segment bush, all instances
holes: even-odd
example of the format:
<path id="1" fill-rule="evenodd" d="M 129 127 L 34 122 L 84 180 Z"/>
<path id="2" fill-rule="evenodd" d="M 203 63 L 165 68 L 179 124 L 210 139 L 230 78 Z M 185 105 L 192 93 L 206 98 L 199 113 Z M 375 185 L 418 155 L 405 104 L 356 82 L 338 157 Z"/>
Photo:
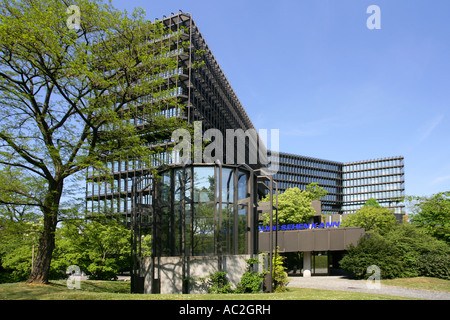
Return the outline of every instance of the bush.
<path id="1" fill-rule="evenodd" d="M 214 293 L 221 294 L 232 293 L 231 285 L 228 281 L 227 276 L 227 272 L 223 271 L 217 271 L 209 275 L 208 284 L 210 286 L 208 289 L 208 293 Z"/>
<path id="2" fill-rule="evenodd" d="M 238 284 L 236 288 L 235 293 L 257 293 L 261 292 L 263 279 L 264 279 L 264 274 L 258 273 L 252 271 L 248 271 L 243 274 L 243 275 L 240 282 Z"/>
<path id="3" fill-rule="evenodd" d="M 259 259 L 254 258 L 246 260 L 248 266 L 248 270 L 242 275 L 241 279 L 236 288 L 235 293 L 257 293 L 261 292 L 263 282 L 264 278 L 265 272 L 255 272 L 253 266 L 258 263 L 259 263 Z"/>
<path id="4" fill-rule="evenodd" d="M 417 260 L 417 270 L 420 276 L 440 278 L 441 279 L 450 280 L 450 255 L 442 255 L 430 253 L 420 256 Z"/>
<path id="5" fill-rule="evenodd" d="M 445 279 L 446 275 L 448 276 L 448 264 L 444 268 L 443 266 L 449 259 L 450 248 L 447 244 L 434 238 L 426 233 L 421 229 L 408 224 L 402 224 L 396 226 L 387 232 L 383 234 L 376 232 L 361 239 L 357 246 L 351 246 L 346 254 L 340 262 L 340 264 L 343 269 L 352 273 L 358 278 L 364 278 L 369 276 L 366 272 L 367 267 L 371 265 L 377 265 L 380 269 L 382 279 L 386 279 L 421 276 L 431 276 Z"/>
<path id="6" fill-rule="evenodd" d="M 273 288 L 274 292 L 283 292 L 286 290 L 286 286 L 288 283 L 288 276 L 285 270 L 286 269 L 283 265 L 283 261 L 286 257 L 283 257 L 278 254 L 276 254 L 273 258 Z"/>
<path id="7" fill-rule="evenodd" d="M 347 254 L 341 259 L 340 264 L 341 268 L 353 274 L 359 279 L 363 279 L 369 276 L 366 272 L 367 268 L 371 265 L 376 265 L 380 268 L 381 274 L 381 278 L 385 279 L 402 277 L 402 270 L 404 270 L 404 264 L 401 259 L 397 255 L 397 250 L 389 244 L 387 240 L 382 237 L 378 234 L 371 234 L 373 235 L 362 238 L 356 247 L 352 245 L 350 247 Z"/>

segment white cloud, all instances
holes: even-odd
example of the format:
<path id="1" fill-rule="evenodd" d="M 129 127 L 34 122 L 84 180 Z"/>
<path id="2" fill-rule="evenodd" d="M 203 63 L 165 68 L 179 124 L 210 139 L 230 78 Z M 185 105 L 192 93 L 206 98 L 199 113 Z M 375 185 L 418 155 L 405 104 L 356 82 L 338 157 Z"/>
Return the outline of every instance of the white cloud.
<path id="1" fill-rule="evenodd" d="M 435 117 L 430 121 L 420 128 L 420 135 L 419 142 L 422 142 L 427 139 L 438 126 L 442 121 L 444 117 L 444 115 L 440 115 L 436 117 Z"/>
<path id="2" fill-rule="evenodd" d="M 430 184 L 433 185 L 440 183 L 444 181 L 450 180 L 450 175 L 446 176 L 442 176 L 437 178 L 433 180 Z"/>

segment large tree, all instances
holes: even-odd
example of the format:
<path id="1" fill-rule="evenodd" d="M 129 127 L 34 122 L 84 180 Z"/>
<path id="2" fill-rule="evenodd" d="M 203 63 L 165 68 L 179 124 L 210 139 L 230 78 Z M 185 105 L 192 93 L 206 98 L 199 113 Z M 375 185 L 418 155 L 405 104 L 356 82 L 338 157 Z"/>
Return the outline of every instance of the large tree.
<path id="1" fill-rule="evenodd" d="M 394 210 L 380 206 L 376 200 L 372 198 L 367 201 L 361 208 L 354 213 L 346 217 L 341 226 L 346 227 L 359 227 L 364 228 L 366 232 L 371 233 L 376 232 L 374 231 L 382 232 L 386 231 L 393 227 L 396 223 L 396 219 L 392 211 Z"/>
<path id="2" fill-rule="evenodd" d="M 115 278 L 120 271 L 129 270 L 130 257 L 131 247 L 129 233 L 124 223 L 118 219 L 112 219 L 108 218 L 93 220 L 66 220 L 57 231 L 56 248 L 52 264 L 52 268 L 65 271 L 70 265 L 77 265 L 83 271 L 90 275 L 90 279 L 107 279 Z"/>
<path id="3" fill-rule="evenodd" d="M 43 181 L 43 192 L 38 199 L 31 199 L 43 214 L 43 228 L 40 234 L 38 250 L 28 282 L 46 283 L 55 242 L 55 231 L 61 211 L 61 201 L 68 179 L 88 167 L 96 167 L 100 170 L 107 169 L 102 157 L 107 155 L 109 160 L 121 157 L 150 155 L 145 143 L 155 141 L 151 133 L 167 131 L 179 125 L 174 118 L 165 120 L 163 116 L 156 116 L 160 110 L 177 104 L 172 91 L 161 75 L 171 73 L 177 66 L 167 44 L 180 34 L 170 34 L 161 23 L 148 23 L 142 10 L 136 10 L 131 16 L 97 0 L 79 0 L 74 7 L 70 1 L 42 0 L 38 1 L 18 0 L 0 0 L 0 167 L 20 169 L 27 178 Z M 8 183 L 2 183 L 7 192 L 14 192 L 14 188 L 8 188 Z M 140 116 L 139 127 L 133 120 Z"/>
<path id="4" fill-rule="evenodd" d="M 278 224 L 295 224 L 308 222 L 315 214 L 314 208 L 311 206 L 312 200 L 319 200 L 328 193 L 316 183 L 312 183 L 306 187 L 303 191 L 298 188 L 289 188 L 283 193 L 278 195 Z M 264 224 L 267 225 L 270 223 L 270 214 L 268 213 L 263 214 L 264 220 Z M 260 202 L 266 202 L 270 201 L 270 196 L 268 193 Z M 275 221 L 275 211 L 274 209 L 273 218 Z M 275 204 L 275 196 L 274 198 L 274 206 Z"/>
<path id="5" fill-rule="evenodd" d="M 450 243 L 450 191 L 436 193 L 429 197 L 419 197 L 411 196 L 407 197 L 413 212 L 411 222 L 425 229 L 430 234 L 435 237 L 448 243 Z"/>

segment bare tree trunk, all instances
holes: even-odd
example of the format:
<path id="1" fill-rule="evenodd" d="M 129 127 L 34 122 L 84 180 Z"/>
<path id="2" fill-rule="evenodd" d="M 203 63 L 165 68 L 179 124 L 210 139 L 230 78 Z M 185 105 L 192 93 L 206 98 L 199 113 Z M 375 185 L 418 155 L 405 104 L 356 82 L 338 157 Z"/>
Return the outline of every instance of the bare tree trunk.
<path id="1" fill-rule="evenodd" d="M 55 247 L 55 233 L 58 220 L 59 203 L 61 198 L 63 186 L 63 182 L 62 180 L 58 183 L 52 183 L 49 187 L 44 204 L 44 208 L 42 209 L 44 216 L 44 229 L 40 236 L 38 249 L 30 275 L 26 283 L 37 283 L 44 284 L 48 283 L 52 254 Z"/>

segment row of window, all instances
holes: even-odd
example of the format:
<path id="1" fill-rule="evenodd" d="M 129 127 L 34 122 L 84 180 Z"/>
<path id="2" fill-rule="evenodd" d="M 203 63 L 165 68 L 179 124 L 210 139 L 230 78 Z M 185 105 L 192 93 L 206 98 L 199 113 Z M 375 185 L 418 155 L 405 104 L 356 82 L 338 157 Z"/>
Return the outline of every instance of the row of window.
<path id="1" fill-rule="evenodd" d="M 321 179 L 310 177 L 296 176 L 297 180 L 295 181 L 291 180 L 290 182 L 286 182 L 280 181 L 277 178 L 278 188 L 283 190 L 294 187 L 298 187 L 302 189 L 300 186 L 302 185 L 306 185 L 312 183 L 318 183 L 318 184 L 326 189 L 331 188 L 329 185 L 333 185 L 339 187 L 339 186 L 336 181 L 332 180 L 323 181 L 323 179 Z M 334 188 L 333 190 L 337 189 L 338 188 Z"/>
<path id="2" fill-rule="evenodd" d="M 153 75 L 149 80 L 151 81 L 163 78 L 167 78 L 173 75 L 178 75 L 183 74 L 183 68 L 181 67 L 177 68 L 176 68 L 169 70 L 167 70 L 157 75 Z"/>
<path id="3" fill-rule="evenodd" d="M 379 204 L 383 207 L 391 208 L 393 209 L 395 214 L 399 214 L 403 213 L 404 208 L 405 207 L 396 202 L 379 202 Z M 360 203 L 360 204 L 347 205 L 343 205 L 342 210 L 343 208 L 343 214 L 347 214 L 356 212 L 358 210 L 362 207 L 364 203 Z"/>
<path id="4" fill-rule="evenodd" d="M 87 200 L 87 210 L 91 212 L 106 214 L 110 213 L 125 212 L 132 213 L 132 203 L 131 198 L 116 198 L 112 200 L 110 199 Z M 148 204 L 150 197 L 148 196 L 142 196 L 145 197 L 143 204 Z"/>
<path id="5" fill-rule="evenodd" d="M 135 105 L 150 105 L 150 104 L 163 99 L 166 98 L 174 97 L 180 95 L 187 95 L 187 91 L 178 85 L 177 87 L 167 88 L 169 89 L 161 90 L 156 96 L 148 95 L 136 99 Z M 174 72 L 176 72 L 176 69 L 174 69 Z"/>
<path id="6" fill-rule="evenodd" d="M 134 183 L 132 178 L 125 178 L 123 179 L 117 179 L 110 182 L 104 181 L 99 183 L 95 182 L 91 182 L 87 184 L 87 196 L 107 194 L 117 192 L 131 192 L 133 188 Z M 136 187 L 139 189 L 139 186 Z M 150 183 L 150 181 L 147 182 Z"/>
<path id="7" fill-rule="evenodd" d="M 287 164 L 295 165 L 303 167 L 309 167 L 318 169 L 334 171 L 338 171 L 340 170 L 340 166 L 339 164 L 335 164 L 327 163 L 316 161 L 309 159 L 295 158 L 286 156 L 280 153 L 279 157 L 279 161 L 280 165 Z"/>
<path id="8" fill-rule="evenodd" d="M 310 177 L 303 175 L 297 175 L 281 173 L 278 173 L 273 176 L 275 180 L 279 181 L 280 180 L 288 180 L 294 182 L 302 182 L 307 183 L 316 182 L 320 184 L 321 185 L 333 185 L 338 186 L 339 184 L 337 180 L 333 179 L 320 178 L 316 176 L 312 177 Z"/>
<path id="9" fill-rule="evenodd" d="M 402 184 L 403 180 L 401 175 L 390 175 L 388 176 L 382 176 L 371 178 L 366 178 L 350 180 L 344 180 L 343 182 L 343 186 L 346 187 L 369 185 L 387 183 L 400 182 Z"/>
<path id="10" fill-rule="evenodd" d="M 356 187 L 344 188 L 343 191 L 344 195 L 351 194 L 363 193 L 372 192 L 388 191 L 393 190 L 403 189 L 403 187 L 402 183 L 391 183 L 387 184 L 381 184 L 369 185 L 361 187 Z"/>
<path id="11" fill-rule="evenodd" d="M 343 200 L 344 202 L 359 201 L 366 201 L 372 198 L 379 200 L 384 199 L 392 199 L 399 198 L 403 196 L 403 192 L 400 190 L 396 191 L 386 191 L 382 192 L 364 193 L 360 194 L 344 195 Z"/>
<path id="12" fill-rule="evenodd" d="M 345 173 L 343 174 L 343 178 L 344 180 L 349 179 L 353 179 L 371 177 L 386 175 L 401 174 L 403 173 L 403 169 L 400 167 L 395 167 L 391 168 L 379 169 L 372 170 L 360 171 Z"/>
<path id="13" fill-rule="evenodd" d="M 158 154 L 152 155 L 150 159 L 130 160 L 129 161 L 123 160 L 108 161 L 106 164 L 106 168 L 111 172 L 117 173 L 117 172 L 137 170 L 147 168 L 150 166 L 159 165 L 163 163 L 171 163 L 171 152 L 162 152 Z M 94 168 L 91 167 L 87 169 L 88 171 L 88 176 L 94 175 L 98 175 L 101 173 Z"/>
<path id="14" fill-rule="evenodd" d="M 159 115 L 167 118 L 181 116 L 181 109 L 177 107 L 171 107 L 162 110 L 153 114 L 153 115 L 143 115 L 137 116 L 133 119 L 130 120 L 132 124 L 137 125 L 138 125 L 151 122 L 154 114 L 155 115 Z"/>
<path id="15" fill-rule="evenodd" d="M 402 159 L 386 159 L 384 160 L 380 160 L 371 162 L 354 164 L 347 164 L 343 166 L 343 171 L 345 172 L 361 170 L 369 170 L 373 169 L 390 167 L 397 166 L 403 166 L 403 164 Z"/>
<path id="16" fill-rule="evenodd" d="M 335 178 L 335 179 L 339 178 L 339 173 L 337 172 L 328 171 L 313 169 L 303 167 L 291 166 L 280 164 L 279 167 L 279 171 L 281 171 L 305 175 L 311 175 L 329 178 Z"/>

